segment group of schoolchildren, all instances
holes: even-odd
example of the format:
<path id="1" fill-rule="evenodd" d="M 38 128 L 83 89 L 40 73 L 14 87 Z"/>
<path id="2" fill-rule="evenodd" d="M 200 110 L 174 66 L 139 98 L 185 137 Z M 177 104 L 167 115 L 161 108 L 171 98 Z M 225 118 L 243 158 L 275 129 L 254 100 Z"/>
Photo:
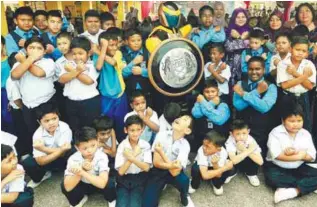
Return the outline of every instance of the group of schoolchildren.
<path id="1" fill-rule="evenodd" d="M 228 183 L 240 172 L 245 174 L 252 186 L 259 186 L 260 182 L 257 176 L 260 166 L 264 165 L 263 169 L 266 183 L 275 189 L 274 202 L 277 203 L 313 192 L 317 193 L 316 136 L 312 136 L 312 129 L 316 122 L 311 113 L 316 80 L 316 63 L 306 59 L 310 53 L 316 60 L 317 44 L 311 46 L 308 37 L 282 32 L 275 36 L 275 52 L 270 51 L 266 45 L 265 34 L 262 28 L 251 29 L 247 27 L 247 14 L 241 7 L 234 11 L 226 32 L 222 21 L 213 22 L 224 9 L 223 4 L 219 3 L 214 7 L 204 6 L 198 11 L 202 27 L 193 29 L 189 38 L 202 49 L 206 51 L 202 92 L 197 95 L 190 114 L 183 114 L 181 105 L 171 102 L 163 106 L 162 114 L 155 107 L 155 92 L 151 87 L 148 77 L 147 64 L 149 54 L 144 46 L 141 32 L 134 27 L 125 31 L 115 27 L 115 20 L 111 14 L 106 12 L 100 14 L 94 10 L 88 10 L 84 17 L 87 31 L 77 37 L 62 31 L 63 19 L 61 12 L 56 10 L 35 13 L 28 7 L 20 7 L 15 12 L 16 29 L 1 40 L 1 75 L 2 121 L 8 132 L 15 134 L 18 138 L 6 132 L 1 134 L 1 205 L 6 206 L 33 206 L 33 189 L 52 176 L 52 172 L 59 170 L 66 171 L 60 189 L 72 206 L 83 206 L 91 193 L 101 193 L 111 206 L 125 207 L 132 206 L 154 207 L 159 205 L 160 195 L 168 183 L 178 189 L 182 206 L 195 206 L 189 195 L 197 191 L 202 181 L 210 182 L 215 195 L 223 195 L 223 185 Z M 191 169 L 191 178 L 185 173 L 191 151 L 197 154 Z M 33 19 L 39 17 L 47 19 L 47 29 L 42 25 L 33 25 Z M 24 176 L 29 175 L 30 180 L 25 187 Z M 195 139 L 188 141 L 191 133 Z M 247 43 L 249 47 L 241 51 Z"/>

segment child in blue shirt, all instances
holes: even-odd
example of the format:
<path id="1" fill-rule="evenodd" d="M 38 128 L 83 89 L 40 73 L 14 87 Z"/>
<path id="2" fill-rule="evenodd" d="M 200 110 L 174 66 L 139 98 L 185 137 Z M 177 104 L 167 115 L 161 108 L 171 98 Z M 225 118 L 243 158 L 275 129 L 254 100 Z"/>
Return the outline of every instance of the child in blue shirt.
<path id="1" fill-rule="evenodd" d="M 40 35 L 46 32 L 47 28 L 48 28 L 47 21 L 48 14 L 47 11 L 43 10 L 37 10 L 36 12 L 35 10 L 34 17 L 34 29 L 36 29 L 39 33 Z"/>
<path id="2" fill-rule="evenodd" d="M 147 99 L 151 97 L 151 90 L 152 88 L 148 78 L 147 62 L 149 57 L 149 53 L 142 45 L 142 36 L 140 31 L 136 29 L 130 29 L 126 30 L 125 35 L 127 45 L 124 50 L 122 50 L 123 59 L 127 65 L 123 69 L 122 73 L 125 80 L 126 86 L 126 92 L 129 97 L 135 89 L 141 89 L 145 95 Z"/>
<path id="3" fill-rule="evenodd" d="M 20 7 L 15 11 L 14 16 L 15 22 L 17 26 L 15 30 L 11 32 L 5 37 L 6 41 L 6 45 L 7 53 L 8 56 L 11 56 L 11 54 L 17 52 L 21 49 L 23 49 L 25 42 L 29 39 L 35 35 L 37 36 L 38 34 L 37 30 L 33 30 L 33 17 L 34 13 L 30 7 Z"/>
<path id="4" fill-rule="evenodd" d="M 242 52 L 241 59 L 241 66 L 242 74 L 245 74 L 244 78 L 245 77 L 248 70 L 248 62 L 252 56 L 261 56 L 265 61 L 265 74 L 263 75 L 268 75 L 270 70 L 270 66 L 271 58 L 272 55 L 270 51 L 264 46 L 264 32 L 261 28 L 257 28 L 253 30 L 252 30 L 249 37 L 250 41 L 250 48 L 246 49 Z"/>
<path id="5" fill-rule="evenodd" d="M 124 122 L 123 120 L 128 111 L 128 104 L 127 97 L 125 93 L 125 89 L 126 87 L 122 75 L 122 71 L 125 66 L 124 62 L 122 60 L 122 53 L 118 49 L 118 40 L 117 33 L 111 30 L 103 32 L 99 35 L 99 45 L 101 46 L 101 50 L 99 54 L 95 54 L 93 58 L 94 62 L 96 66 L 96 69 L 100 71 L 99 86 L 99 90 L 101 94 L 101 113 L 109 117 L 114 120 L 116 128 L 115 129 L 118 140 L 123 139 L 124 135 L 123 130 Z"/>
<path id="6" fill-rule="evenodd" d="M 204 45 L 209 42 L 224 42 L 225 40 L 226 35 L 225 34 L 224 29 L 219 26 L 214 27 L 213 25 L 214 9 L 207 5 L 204 6 L 199 9 L 199 16 L 202 23 L 202 27 L 193 31 L 191 39 L 197 44 L 199 48 L 203 48 Z"/>
<path id="7" fill-rule="evenodd" d="M 48 31 L 42 34 L 41 36 L 46 44 L 47 44 L 47 53 L 45 57 L 53 59 L 54 61 L 61 57 L 63 55 L 57 47 L 57 36 L 61 31 L 63 22 L 62 21 L 62 16 L 60 11 L 58 10 L 50 10 L 48 13 Z"/>
<path id="8" fill-rule="evenodd" d="M 230 110 L 227 104 L 220 99 L 219 94 L 218 84 L 214 81 L 210 80 L 206 82 L 203 91 L 203 95 L 198 95 L 197 100 L 192 110 L 192 114 L 195 119 L 195 126 L 198 126 L 195 128 L 196 140 L 197 149 L 201 145 L 201 141 L 202 141 L 206 133 L 213 129 L 223 134 L 227 135 L 229 130 L 228 121 L 230 117 Z"/>
<path id="9" fill-rule="evenodd" d="M 234 86 L 233 105 L 237 111 L 237 118 L 244 120 L 249 126 L 251 130 L 250 135 L 255 138 L 262 150 L 262 154 L 266 154 L 266 145 L 268 134 L 272 127 L 272 115 L 270 112 L 272 108 L 276 102 L 277 98 L 277 87 L 264 79 L 264 72 L 265 62 L 263 58 L 255 56 L 250 58 L 248 62 L 248 76 L 247 80 L 240 81 Z"/>

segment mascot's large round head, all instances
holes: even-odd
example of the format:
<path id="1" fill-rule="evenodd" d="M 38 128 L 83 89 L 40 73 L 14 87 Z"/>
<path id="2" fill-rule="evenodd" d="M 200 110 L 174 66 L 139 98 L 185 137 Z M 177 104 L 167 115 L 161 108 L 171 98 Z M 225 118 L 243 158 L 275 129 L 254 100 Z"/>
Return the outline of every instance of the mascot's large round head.
<path id="1" fill-rule="evenodd" d="M 178 7 L 175 3 L 171 2 L 164 2 L 166 3 L 161 3 L 158 10 L 158 14 L 160 21 L 160 23 L 164 26 L 171 28 L 176 28 L 179 26 L 181 13 Z"/>

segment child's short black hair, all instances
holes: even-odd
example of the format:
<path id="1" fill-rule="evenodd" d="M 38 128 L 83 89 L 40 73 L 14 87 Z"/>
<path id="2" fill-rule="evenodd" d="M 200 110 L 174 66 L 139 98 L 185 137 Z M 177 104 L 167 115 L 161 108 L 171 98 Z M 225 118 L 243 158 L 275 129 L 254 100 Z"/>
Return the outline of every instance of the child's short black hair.
<path id="1" fill-rule="evenodd" d="M 143 92 L 142 91 L 137 89 L 138 90 L 135 90 L 131 93 L 129 101 L 130 101 L 131 104 L 133 102 L 135 98 L 143 96 L 141 97 L 144 97 L 146 100 L 146 98 Z"/>
<path id="2" fill-rule="evenodd" d="M 101 43 L 101 39 L 112 40 L 118 40 L 118 38 L 117 33 L 113 30 L 108 29 L 107 31 L 102 32 L 99 36 L 98 40 L 99 44 Z"/>
<path id="3" fill-rule="evenodd" d="M 297 36 L 292 38 L 291 47 L 293 47 L 297 44 L 307 44 L 308 48 L 309 46 L 309 42 L 308 38 L 301 36 Z"/>
<path id="4" fill-rule="evenodd" d="M 291 43 L 291 36 L 289 32 L 282 32 L 278 33 L 278 34 L 275 38 L 275 42 L 276 42 L 278 38 L 283 37 L 287 38 L 290 43 Z"/>
<path id="5" fill-rule="evenodd" d="M 131 28 L 127 29 L 124 33 L 124 37 L 126 38 L 127 41 L 128 39 L 128 38 L 134 35 L 140 35 L 138 36 L 142 37 L 142 34 L 140 30 L 135 28 Z"/>
<path id="6" fill-rule="evenodd" d="M 80 37 L 75 37 L 71 42 L 70 49 L 79 48 L 83 49 L 84 50 L 88 53 L 91 49 L 91 44 L 89 40 L 86 37 L 82 36 L 78 36 Z"/>
<path id="7" fill-rule="evenodd" d="M 47 19 L 48 17 L 48 12 L 47 12 L 44 10 L 36 10 L 34 14 L 34 18 L 35 17 L 42 15 L 46 17 Z"/>
<path id="8" fill-rule="evenodd" d="M 34 17 L 34 13 L 32 9 L 28 6 L 23 6 L 25 7 L 21 7 L 17 8 L 15 12 L 14 13 L 13 19 L 14 18 L 16 18 L 20 15 L 27 15 L 32 17 L 32 18 Z"/>
<path id="9" fill-rule="evenodd" d="M 114 126 L 114 121 L 110 118 L 107 116 L 101 116 L 99 117 L 95 119 L 94 119 L 93 123 L 93 127 L 95 128 L 97 132 L 101 131 L 105 131 L 113 128 Z"/>
<path id="10" fill-rule="evenodd" d="M 130 116 L 126 119 L 125 124 L 125 128 L 127 128 L 132 125 L 134 124 L 139 125 L 140 125 L 142 128 L 144 124 L 141 118 L 137 115 L 134 115 Z"/>
<path id="11" fill-rule="evenodd" d="M 48 10 L 47 17 L 47 18 L 52 17 L 57 17 L 61 19 L 62 21 L 62 15 L 60 10 L 50 10 L 49 12 Z"/>
<path id="12" fill-rule="evenodd" d="M 213 16 L 214 14 L 214 10 L 211 6 L 207 5 L 202 6 L 199 10 L 199 16 L 200 18 L 205 10 L 209 10 L 212 14 Z"/>
<path id="13" fill-rule="evenodd" d="M 216 48 L 219 53 L 224 54 L 225 52 L 225 48 L 223 44 L 221 43 L 212 43 L 210 46 L 209 52 L 211 53 L 211 49 L 212 49 Z"/>
<path id="14" fill-rule="evenodd" d="M 36 117 L 38 121 L 39 120 L 40 121 L 46 114 L 53 113 L 58 115 L 58 116 L 60 115 L 58 109 L 55 105 L 56 104 L 49 103 L 45 103 L 41 105 L 35 110 Z"/>
<path id="15" fill-rule="evenodd" d="M 109 12 L 102 12 L 100 15 L 100 19 L 102 24 L 107 21 L 113 21 L 115 24 L 115 19 L 113 15 Z"/>
<path id="16" fill-rule="evenodd" d="M 230 128 L 231 132 L 235 131 L 233 130 L 249 129 L 249 128 L 248 124 L 244 121 L 240 119 L 237 119 L 233 121 Z"/>
<path id="17" fill-rule="evenodd" d="M 5 45 L 5 39 L 1 34 L 1 44 L 4 45 Z"/>
<path id="18" fill-rule="evenodd" d="M 299 24 L 301 23 L 299 19 L 299 11 L 301 8 L 301 7 L 305 6 L 309 8 L 309 9 L 312 13 L 312 19 L 313 17 L 312 21 L 313 23 L 316 19 L 316 17 L 315 10 L 311 4 L 306 2 L 307 3 L 301 3 L 296 9 L 295 19 L 298 25 Z"/>
<path id="19" fill-rule="evenodd" d="M 26 40 L 24 47 L 25 49 L 31 44 L 37 42 L 35 43 L 39 43 L 44 47 L 44 51 L 46 48 L 46 44 L 42 38 L 37 36 L 34 36 L 30 38 L 31 39 Z"/>
<path id="20" fill-rule="evenodd" d="M 110 30 L 111 33 L 115 33 L 117 37 L 121 37 L 122 40 L 123 38 L 124 33 L 123 30 L 117 27 L 112 27 L 110 28 L 106 31 Z"/>
<path id="21" fill-rule="evenodd" d="M 74 141 L 75 139 L 75 145 L 78 145 L 83 142 L 88 142 L 88 141 L 97 139 L 97 134 L 95 129 L 94 128 L 85 126 L 81 128 L 75 132 Z"/>
<path id="22" fill-rule="evenodd" d="M 171 102 L 166 104 L 163 111 L 164 117 L 169 124 L 172 124 L 175 119 L 180 117 L 181 113 L 181 106 L 177 103 Z"/>
<path id="23" fill-rule="evenodd" d="M 70 43 L 71 41 L 72 43 L 72 37 L 71 33 L 67 32 L 63 32 L 59 33 L 56 37 L 57 39 L 64 38 L 68 39 Z"/>
<path id="24" fill-rule="evenodd" d="M 308 39 L 309 31 L 308 27 L 302 24 L 298 25 L 292 30 L 292 39 L 293 37 L 302 36 L 306 36 Z"/>
<path id="25" fill-rule="evenodd" d="M 299 116 L 304 117 L 304 113 L 303 109 L 301 105 L 295 102 L 297 101 L 294 100 L 292 100 L 288 102 L 283 102 L 286 104 L 283 104 L 283 108 L 281 112 L 281 117 L 283 121 L 287 119 L 288 117 L 293 116 Z"/>
<path id="26" fill-rule="evenodd" d="M 86 21 L 88 17 L 97 17 L 100 21 L 100 15 L 98 11 L 93 9 L 89 9 L 91 10 L 86 11 L 84 16 L 85 18 Z"/>
<path id="27" fill-rule="evenodd" d="M 1 161 L 2 161 L 9 155 L 13 152 L 13 148 L 11 146 L 3 144 L 1 144 Z"/>
<path id="28" fill-rule="evenodd" d="M 218 147 L 220 147 L 224 146 L 224 145 L 226 141 L 226 137 L 222 134 L 214 130 L 213 130 L 209 132 L 205 135 L 204 140 L 206 140 L 210 142 L 211 142 Z"/>
<path id="29" fill-rule="evenodd" d="M 247 64 L 248 64 L 248 68 L 249 66 L 252 62 L 260 62 L 262 67 L 265 68 L 265 60 L 260 56 L 252 56 L 249 60 Z"/>
<path id="30" fill-rule="evenodd" d="M 264 31 L 260 28 L 256 28 L 252 30 L 251 31 L 249 36 L 250 40 L 252 38 L 263 40 L 264 40 L 264 35 L 265 37 Z"/>
<path id="31" fill-rule="evenodd" d="M 203 89 L 204 90 L 208 88 L 212 88 L 210 87 L 218 89 L 218 82 L 217 84 L 216 80 L 206 80 L 204 84 Z"/>

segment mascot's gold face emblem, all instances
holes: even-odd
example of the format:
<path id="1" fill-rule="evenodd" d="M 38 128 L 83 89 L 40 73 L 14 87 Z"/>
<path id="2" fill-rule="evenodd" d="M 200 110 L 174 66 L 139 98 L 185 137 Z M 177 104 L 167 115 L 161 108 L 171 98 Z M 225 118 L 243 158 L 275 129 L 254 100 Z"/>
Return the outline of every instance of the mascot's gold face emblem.
<path id="1" fill-rule="evenodd" d="M 181 88 L 188 85 L 194 78 L 197 72 L 197 68 L 198 68 L 196 59 L 194 55 L 188 50 L 183 48 L 176 48 L 169 51 L 163 56 L 159 69 L 160 75 L 165 83 L 169 86 L 175 88 Z"/>

